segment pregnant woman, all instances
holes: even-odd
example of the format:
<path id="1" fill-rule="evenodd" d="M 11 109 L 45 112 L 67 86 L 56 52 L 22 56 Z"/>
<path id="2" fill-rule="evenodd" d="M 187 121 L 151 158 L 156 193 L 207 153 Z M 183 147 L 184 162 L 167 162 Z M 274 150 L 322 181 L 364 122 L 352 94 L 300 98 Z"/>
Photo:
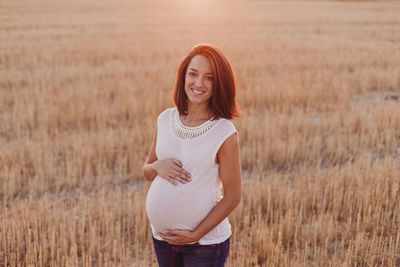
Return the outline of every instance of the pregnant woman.
<path id="1" fill-rule="evenodd" d="M 224 266 L 228 255 L 231 232 L 231 227 L 227 217 L 239 203 L 241 198 L 241 171 L 237 131 L 230 120 L 240 115 L 236 103 L 236 82 L 230 63 L 218 48 L 203 44 L 194 46 L 178 66 L 173 96 L 175 107 L 166 109 L 158 116 L 155 133 L 147 160 L 143 167 L 144 176 L 148 181 L 152 182 L 147 195 L 146 208 L 152 231 L 154 248 L 159 266 Z"/>

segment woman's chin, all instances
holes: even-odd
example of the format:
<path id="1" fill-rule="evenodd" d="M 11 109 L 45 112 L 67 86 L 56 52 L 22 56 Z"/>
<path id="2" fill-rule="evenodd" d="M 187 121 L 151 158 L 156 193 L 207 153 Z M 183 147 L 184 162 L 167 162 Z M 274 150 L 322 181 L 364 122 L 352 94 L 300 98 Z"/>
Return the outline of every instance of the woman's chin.
<path id="1" fill-rule="evenodd" d="M 208 103 L 208 100 L 210 100 L 206 98 L 194 97 L 188 97 L 189 102 L 193 104 L 199 104 Z"/>

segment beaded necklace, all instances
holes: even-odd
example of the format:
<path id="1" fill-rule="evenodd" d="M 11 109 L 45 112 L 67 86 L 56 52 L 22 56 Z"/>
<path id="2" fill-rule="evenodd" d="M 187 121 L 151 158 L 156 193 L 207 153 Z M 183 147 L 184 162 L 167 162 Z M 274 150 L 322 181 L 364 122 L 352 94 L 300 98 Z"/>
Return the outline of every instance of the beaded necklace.
<path id="1" fill-rule="evenodd" d="M 220 119 L 214 119 L 215 117 L 212 118 L 200 125 L 195 127 L 190 127 L 183 125 L 179 117 L 179 113 L 177 109 L 175 108 L 172 113 L 171 116 L 171 127 L 174 134 L 174 135 L 183 140 L 188 140 L 188 139 L 192 140 L 198 137 L 203 135 L 213 128 Z"/>

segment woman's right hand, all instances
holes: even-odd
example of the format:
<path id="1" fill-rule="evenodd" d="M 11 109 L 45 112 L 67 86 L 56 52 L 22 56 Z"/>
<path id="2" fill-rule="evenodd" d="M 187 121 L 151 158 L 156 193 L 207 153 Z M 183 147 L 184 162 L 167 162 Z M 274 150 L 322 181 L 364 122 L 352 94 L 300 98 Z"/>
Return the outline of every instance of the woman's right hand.
<path id="1" fill-rule="evenodd" d="M 165 160 L 158 160 L 154 162 L 153 163 L 153 167 L 159 176 L 165 179 L 175 186 L 177 185 L 177 181 L 182 183 L 184 184 L 191 181 L 191 174 L 185 170 L 183 169 L 183 165 L 179 160 L 173 159 L 167 159 Z"/>

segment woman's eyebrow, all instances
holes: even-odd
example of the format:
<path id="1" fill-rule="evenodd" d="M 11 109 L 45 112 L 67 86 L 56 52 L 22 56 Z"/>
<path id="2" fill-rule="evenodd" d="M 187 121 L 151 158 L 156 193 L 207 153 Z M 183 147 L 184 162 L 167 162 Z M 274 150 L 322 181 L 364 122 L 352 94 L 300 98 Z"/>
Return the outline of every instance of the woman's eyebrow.
<path id="1" fill-rule="evenodd" d="M 199 71 L 193 68 L 189 68 L 189 70 L 190 70 L 198 72 Z M 214 74 L 210 72 L 208 73 L 205 74 L 212 74 L 210 75 Z"/>

